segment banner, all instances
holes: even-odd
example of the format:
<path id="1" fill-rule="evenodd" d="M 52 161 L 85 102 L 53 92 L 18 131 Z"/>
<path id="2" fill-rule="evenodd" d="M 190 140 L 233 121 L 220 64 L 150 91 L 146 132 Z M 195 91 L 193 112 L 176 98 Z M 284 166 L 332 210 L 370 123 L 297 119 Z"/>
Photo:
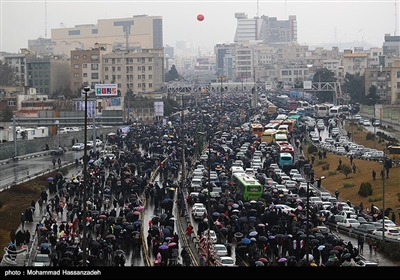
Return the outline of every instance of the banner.
<path id="1" fill-rule="evenodd" d="M 96 84 L 95 87 L 95 95 L 98 97 L 118 96 L 117 84 Z"/>

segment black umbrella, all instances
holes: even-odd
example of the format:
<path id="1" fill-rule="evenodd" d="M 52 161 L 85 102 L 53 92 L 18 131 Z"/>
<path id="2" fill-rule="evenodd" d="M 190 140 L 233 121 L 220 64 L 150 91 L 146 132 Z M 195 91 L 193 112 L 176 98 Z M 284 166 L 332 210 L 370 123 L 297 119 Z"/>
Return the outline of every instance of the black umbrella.
<path id="1" fill-rule="evenodd" d="M 261 236 L 260 236 L 256 239 L 259 241 L 263 242 L 267 242 L 268 240 L 269 239 L 265 236 L 263 235 Z"/>

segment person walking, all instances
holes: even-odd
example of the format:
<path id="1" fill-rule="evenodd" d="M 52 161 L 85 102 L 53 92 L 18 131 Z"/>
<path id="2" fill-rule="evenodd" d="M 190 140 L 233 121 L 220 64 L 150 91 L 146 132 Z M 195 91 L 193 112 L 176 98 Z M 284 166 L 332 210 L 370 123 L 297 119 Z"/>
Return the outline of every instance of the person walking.
<path id="1" fill-rule="evenodd" d="M 374 170 L 372 170 L 372 177 L 374 181 L 376 178 L 376 171 Z"/>
<path id="2" fill-rule="evenodd" d="M 336 189 L 335 192 L 335 196 L 338 201 L 338 199 L 340 193 L 338 189 Z"/>
<path id="3" fill-rule="evenodd" d="M 363 251 L 364 239 L 362 235 L 358 235 L 358 250 L 360 254 L 363 254 Z"/>
<path id="4" fill-rule="evenodd" d="M 54 157 L 52 160 L 53 168 L 55 168 L 56 160 Z"/>
<path id="5" fill-rule="evenodd" d="M 367 243 L 369 247 L 370 254 L 372 254 L 374 241 L 373 240 L 370 236 L 369 238 L 368 236 Z"/>
<path id="6" fill-rule="evenodd" d="M 24 212 L 23 214 L 22 212 L 20 217 L 22 232 L 24 229 L 24 227 L 26 219 Z"/>

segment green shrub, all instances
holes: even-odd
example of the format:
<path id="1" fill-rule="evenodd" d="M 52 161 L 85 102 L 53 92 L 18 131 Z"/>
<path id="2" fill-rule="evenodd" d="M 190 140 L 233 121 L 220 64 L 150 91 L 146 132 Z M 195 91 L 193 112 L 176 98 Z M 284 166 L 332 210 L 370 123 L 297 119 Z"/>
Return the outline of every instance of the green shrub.
<path id="1" fill-rule="evenodd" d="M 368 182 L 362 182 L 359 189 L 358 193 L 360 196 L 367 197 L 371 196 L 373 192 L 372 185 Z"/>
<path id="2" fill-rule="evenodd" d="M 313 154 L 318 152 L 318 148 L 314 145 L 310 145 L 308 148 L 308 152 L 309 154 Z"/>
<path id="3" fill-rule="evenodd" d="M 10 187 L 10 190 L 13 192 L 28 194 L 34 194 L 38 192 L 34 187 L 27 186 L 25 185 L 20 184 L 18 185 L 14 185 Z"/>
<path id="4" fill-rule="evenodd" d="M 319 160 L 317 161 L 317 165 L 321 165 L 326 163 L 327 162 L 324 158 L 323 160 Z"/>
<path id="5" fill-rule="evenodd" d="M 374 135 L 375 137 L 374 133 L 368 132 L 366 135 L 366 140 L 374 140 Z"/>
<path id="6" fill-rule="evenodd" d="M 328 176 L 330 176 L 337 175 L 338 174 L 337 170 L 329 170 L 328 172 Z"/>
<path id="7" fill-rule="evenodd" d="M 355 186 L 356 184 L 353 182 L 345 182 L 344 184 L 343 182 L 343 187 L 346 188 L 350 188 Z"/>
<path id="8" fill-rule="evenodd" d="M 346 177 L 347 179 L 348 175 L 352 173 L 352 168 L 348 165 L 344 164 L 343 163 L 341 167 L 341 171 Z"/>

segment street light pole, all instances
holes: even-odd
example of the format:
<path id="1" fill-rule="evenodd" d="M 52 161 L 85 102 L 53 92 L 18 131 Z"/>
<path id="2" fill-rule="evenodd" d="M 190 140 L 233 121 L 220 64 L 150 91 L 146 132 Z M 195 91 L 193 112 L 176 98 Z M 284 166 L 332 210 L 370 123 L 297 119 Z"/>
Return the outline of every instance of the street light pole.
<path id="1" fill-rule="evenodd" d="M 306 245 L 305 243 L 306 249 L 306 266 L 309 266 L 309 229 L 309 202 L 310 198 L 309 193 L 309 186 L 310 182 L 308 180 L 307 182 L 307 191 L 306 198 L 307 196 L 306 207 L 306 236 L 307 234 L 306 241 Z"/>
<path id="2" fill-rule="evenodd" d="M 210 131 L 207 132 L 208 144 L 208 183 L 207 187 L 208 191 L 207 208 L 208 226 L 208 234 L 207 251 L 208 255 L 207 258 L 208 262 L 208 266 L 210 266 L 210 254 L 211 232 L 210 234 L 211 228 L 211 205 L 210 201 L 211 195 L 210 196 L 211 190 L 211 181 L 210 183 L 211 178 L 210 174 L 211 170 L 211 136 L 209 132 Z"/>
<path id="3" fill-rule="evenodd" d="M 385 239 L 385 178 L 386 174 L 385 176 L 386 154 L 385 156 L 386 149 L 384 149 L 384 156 L 382 164 L 383 164 L 383 168 L 382 166 L 384 172 L 382 180 L 382 213 L 383 211 L 382 219 L 383 217 L 382 224 L 382 241 L 386 240 Z"/>
<path id="4" fill-rule="evenodd" d="M 83 234 L 82 247 L 83 253 L 82 257 L 83 261 L 83 266 L 87 266 L 87 254 L 86 250 L 87 246 L 87 228 L 86 224 L 87 212 L 87 186 L 88 182 L 87 173 L 87 164 L 88 162 L 87 149 L 87 100 L 88 92 L 90 91 L 90 87 L 85 87 L 84 89 L 85 93 L 85 97 L 84 124 L 84 145 L 83 168 L 83 176 L 84 180 L 83 185 Z"/>

